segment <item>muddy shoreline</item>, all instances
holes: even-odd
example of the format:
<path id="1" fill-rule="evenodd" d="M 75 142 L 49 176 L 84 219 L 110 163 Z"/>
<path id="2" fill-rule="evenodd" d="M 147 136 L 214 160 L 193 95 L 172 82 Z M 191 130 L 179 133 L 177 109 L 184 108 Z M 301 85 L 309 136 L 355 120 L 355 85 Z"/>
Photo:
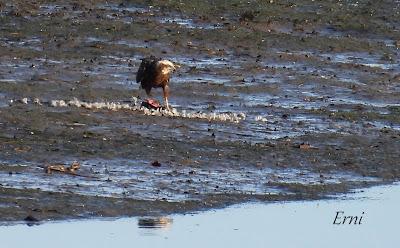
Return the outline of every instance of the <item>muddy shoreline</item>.
<path id="1" fill-rule="evenodd" d="M 399 59 L 400 35 L 399 4 L 394 1 L 372 2 L 349 1 L 345 3 L 304 1 L 254 1 L 250 2 L 232 1 L 227 6 L 225 1 L 183 3 L 179 2 L 93 1 L 0 1 L 0 132 L 0 221 L 20 221 L 30 215 L 38 220 L 182 213 L 224 206 L 247 201 L 278 201 L 320 199 L 359 188 L 398 181 L 400 177 L 400 76 Z M 134 81 L 140 58 L 151 54 L 169 59 L 181 65 L 181 70 L 171 80 L 171 105 L 181 116 L 145 113 L 134 109 L 133 99 L 142 99 L 146 96 Z M 45 164 L 59 163 L 67 165 L 74 161 L 80 161 L 79 177 L 60 173 L 45 174 Z M 56 105 L 51 101 L 126 104 L 125 109 L 90 108 L 75 104 Z M 232 121 L 226 119 L 194 118 L 186 112 L 210 117 L 227 114 L 241 117 Z M 152 161 L 159 161 L 160 167 L 152 166 Z M 161 98 L 161 92 L 155 90 L 155 97 Z"/>

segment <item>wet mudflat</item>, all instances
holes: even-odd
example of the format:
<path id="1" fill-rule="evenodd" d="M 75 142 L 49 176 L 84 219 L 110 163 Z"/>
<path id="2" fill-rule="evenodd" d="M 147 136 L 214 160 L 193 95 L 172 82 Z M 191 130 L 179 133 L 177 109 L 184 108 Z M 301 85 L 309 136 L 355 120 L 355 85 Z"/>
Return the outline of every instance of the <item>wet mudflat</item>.
<path id="1" fill-rule="evenodd" d="M 400 241 L 396 229 L 400 217 L 397 213 L 400 200 L 400 185 L 395 185 L 374 187 L 354 194 L 340 195 L 340 199 L 299 202 L 284 202 L 269 204 L 256 203 L 236 205 L 225 209 L 212 210 L 200 213 L 144 216 L 131 218 L 53 222 L 30 226 L 23 224 L 0 227 L 0 239 L 3 245 L 15 247 L 25 247 L 33 243 L 41 243 L 44 248 L 57 246 L 64 247 L 77 247 L 88 246 L 97 247 L 124 246 L 134 244 L 143 247 L 185 247 L 189 244 L 194 247 L 216 246 L 243 247 L 244 242 L 252 247 L 264 247 L 268 246 L 279 247 L 301 246 L 310 247 L 335 247 L 339 244 L 357 247 L 393 247 Z M 337 218 L 336 223 L 343 221 L 343 215 L 357 217 L 357 223 L 346 221 L 346 224 L 333 224 L 338 211 L 345 213 Z"/>
<path id="2" fill-rule="evenodd" d="M 300 1 L 259 2 L 223 1 L 182 3 L 178 1 L 143 3 L 139 1 L 9 1 L 0 3 L 0 176 L 0 220 L 21 220 L 29 215 L 39 219 L 82 218 L 96 216 L 119 216 L 182 212 L 225 206 L 233 203 L 256 200 L 271 201 L 319 199 L 355 188 L 397 181 L 400 175 L 399 163 L 400 135 L 399 3 L 395 1 L 372 2 Z M 171 81 L 171 103 L 176 114 L 147 112 L 139 109 L 137 103 L 146 96 L 134 79 L 141 58 L 151 54 L 163 57 L 180 64 L 181 68 Z M 54 163 L 70 164 L 77 160 L 81 165 L 77 175 L 58 173 L 46 174 L 44 166 Z M 156 90 L 155 97 L 161 98 L 161 92 Z M 158 161 L 161 166 L 153 166 L 152 161 Z"/>

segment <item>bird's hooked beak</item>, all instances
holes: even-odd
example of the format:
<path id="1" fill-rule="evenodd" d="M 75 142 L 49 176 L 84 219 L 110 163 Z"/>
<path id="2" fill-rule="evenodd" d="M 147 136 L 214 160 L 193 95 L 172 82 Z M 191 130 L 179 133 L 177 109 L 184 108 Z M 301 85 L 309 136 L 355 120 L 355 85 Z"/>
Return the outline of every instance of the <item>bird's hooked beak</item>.
<path id="1" fill-rule="evenodd" d="M 175 71 L 180 68 L 181 68 L 181 66 L 175 63 L 174 62 L 173 66 L 174 64 L 173 71 Z"/>

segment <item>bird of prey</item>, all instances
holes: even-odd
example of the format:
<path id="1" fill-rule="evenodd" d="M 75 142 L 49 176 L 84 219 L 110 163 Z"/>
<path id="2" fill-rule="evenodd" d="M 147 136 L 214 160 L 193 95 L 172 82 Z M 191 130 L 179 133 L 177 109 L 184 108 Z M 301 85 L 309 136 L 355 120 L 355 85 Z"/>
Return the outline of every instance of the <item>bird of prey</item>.
<path id="1" fill-rule="evenodd" d="M 171 73 L 181 66 L 179 66 L 168 60 L 158 58 L 154 56 L 143 58 L 137 73 L 136 78 L 137 83 L 141 82 L 141 87 L 145 90 L 147 95 L 151 97 L 151 88 L 162 88 L 163 90 L 164 103 L 167 110 L 170 110 L 168 101 L 169 93 L 169 84 Z"/>

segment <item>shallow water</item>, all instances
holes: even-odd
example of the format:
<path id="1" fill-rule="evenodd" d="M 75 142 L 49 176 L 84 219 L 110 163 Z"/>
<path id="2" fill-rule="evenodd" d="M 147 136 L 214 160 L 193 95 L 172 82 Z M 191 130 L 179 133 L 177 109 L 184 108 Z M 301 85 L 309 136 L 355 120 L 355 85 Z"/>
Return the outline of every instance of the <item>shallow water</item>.
<path id="1" fill-rule="evenodd" d="M 40 244 L 41 247 L 126 247 L 131 246 L 154 247 L 241 247 L 245 245 L 251 247 L 337 247 L 341 245 L 348 247 L 395 247 L 400 241 L 397 231 L 397 226 L 400 219 L 398 212 L 398 207 L 400 203 L 400 184 L 376 187 L 343 196 L 339 199 L 301 202 L 289 202 L 265 204 L 255 203 L 237 205 L 228 208 L 183 215 L 155 216 L 146 216 L 135 218 L 58 222 L 47 223 L 37 226 L 17 225 L 0 227 L 0 242 L 7 247 L 25 247 Z M 352 224 L 332 225 L 337 211 L 343 211 L 347 215 L 362 216 L 361 224 L 357 225 Z"/>

